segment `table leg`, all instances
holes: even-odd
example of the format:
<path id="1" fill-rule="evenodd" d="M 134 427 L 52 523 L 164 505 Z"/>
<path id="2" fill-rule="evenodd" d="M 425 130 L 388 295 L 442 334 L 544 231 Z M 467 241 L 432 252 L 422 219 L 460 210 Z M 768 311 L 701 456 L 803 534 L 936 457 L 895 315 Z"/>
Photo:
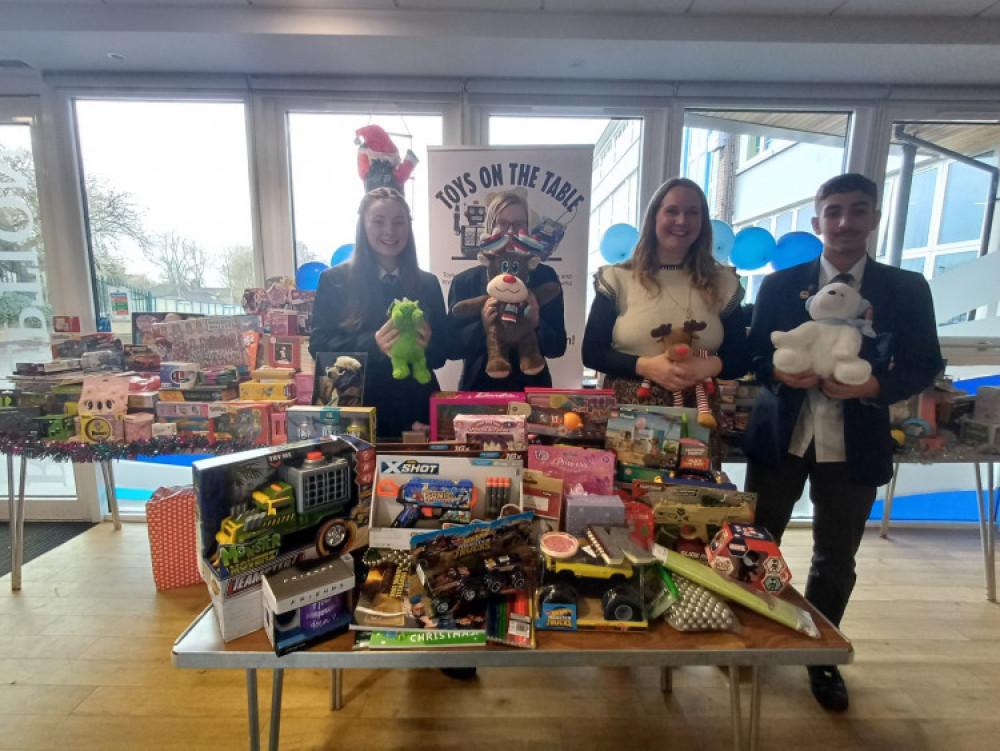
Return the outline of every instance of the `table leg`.
<path id="1" fill-rule="evenodd" d="M 250 751 L 259 751 L 260 747 L 259 730 L 259 716 L 257 692 L 257 672 L 255 668 L 248 668 L 246 673 L 248 709 L 249 739 L 249 747 Z"/>
<path id="2" fill-rule="evenodd" d="M 19 482 L 16 493 L 14 482 L 14 462 L 12 454 L 7 454 L 8 495 L 9 513 L 8 519 L 9 531 L 11 542 L 11 591 L 19 591 L 21 587 L 21 582 L 23 558 L 23 539 L 26 469 L 26 459 L 23 455 L 19 457 L 20 461 Z"/>
<path id="3" fill-rule="evenodd" d="M 880 529 L 880 537 L 884 539 L 888 538 L 889 525 L 891 520 L 891 513 L 898 474 L 900 470 L 901 462 L 894 462 L 893 474 L 887 490 L 883 508 L 883 514 Z"/>
<path id="4" fill-rule="evenodd" d="M 740 689 L 740 679 L 739 666 L 730 664 L 729 669 L 731 716 L 731 721 L 733 736 L 733 746 L 736 751 L 744 751 Z"/>
<path id="5" fill-rule="evenodd" d="M 977 500 L 982 548 L 983 552 L 987 598 L 990 602 L 996 602 L 996 580 L 994 564 L 994 548 L 995 534 L 994 529 L 995 515 L 993 509 L 993 464 L 988 462 L 988 487 L 984 493 L 981 470 L 981 462 L 974 463 Z"/>
<path id="6" fill-rule="evenodd" d="M 985 535 L 986 547 L 985 559 L 987 582 L 987 599 L 991 602 L 996 602 L 996 567 L 995 550 L 997 502 L 994 494 L 998 494 L 995 486 L 994 465 L 991 461 L 987 466 L 987 488 L 986 492 L 987 514 Z"/>
<path id="7" fill-rule="evenodd" d="M 755 665 L 751 669 L 751 693 L 750 726 L 749 730 L 750 738 L 750 751 L 755 751 L 758 747 L 760 720 L 760 700 L 759 667 Z"/>
<path id="8" fill-rule="evenodd" d="M 660 683 L 662 692 L 672 692 L 672 668 L 668 666 L 661 668 L 661 678 Z"/>
<path id="9" fill-rule="evenodd" d="M 121 522 L 114 475 L 112 460 L 99 461 L 102 472 L 107 499 L 113 522 L 114 528 L 117 532 L 121 530 Z"/>
<path id="10" fill-rule="evenodd" d="M 268 751 L 277 751 L 279 747 L 281 706 L 282 701 L 283 679 L 283 675 L 284 669 L 278 668 L 273 671 L 272 680 L 272 692 Z"/>
<path id="11" fill-rule="evenodd" d="M 330 695 L 330 707 L 331 711 L 337 711 L 343 708 L 343 670 L 338 668 L 331 670 Z"/>

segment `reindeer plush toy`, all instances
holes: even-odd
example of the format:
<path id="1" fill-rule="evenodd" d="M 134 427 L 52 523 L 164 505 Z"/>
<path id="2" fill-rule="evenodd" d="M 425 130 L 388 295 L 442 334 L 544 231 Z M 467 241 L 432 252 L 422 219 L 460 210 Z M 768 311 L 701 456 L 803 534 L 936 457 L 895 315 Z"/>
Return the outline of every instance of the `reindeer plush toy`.
<path id="1" fill-rule="evenodd" d="M 499 235 L 484 239 L 480 246 L 479 260 L 488 270 L 487 295 L 458 302 L 451 311 L 456 315 L 469 317 L 482 314 L 485 303 L 491 298 L 499 301 L 500 305 L 497 317 L 488 326 L 484 321 L 488 359 L 485 372 L 492 378 L 504 378 L 510 375 L 512 368 L 510 360 L 516 351 L 521 372 L 527 375 L 537 374 L 545 368 L 545 360 L 541 354 L 535 328 L 527 318 L 529 293 L 533 292 L 540 308 L 556 298 L 563 292 L 558 283 L 552 282 L 529 290 L 530 275 L 540 261 L 538 253 L 541 248 L 540 241 L 524 233 L 515 236 Z"/>
<path id="2" fill-rule="evenodd" d="M 669 323 L 665 323 L 650 332 L 651 336 L 659 341 L 667 357 L 673 361 L 680 361 L 692 356 L 707 357 L 708 353 L 703 349 L 696 349 L 691 346 L 698 331 L 705 330 L 707 323 L 689 320 L 684 322 L 683 328 L 675 328 Z M 709 429 L 715 429 L 718 423 L 710 410 L 707 394 L 714 393 L 715 384 L 711 379 L 706 379 L 703 383 L 697 384 L 693 387 L 698 414 L 698 423 Z M 645 378 L 637 391 L 637 397 L 651 397 L 651 382 Z M 684 406 L 684 392 L 678 391 L 672 394 L 673 406 Z"/>

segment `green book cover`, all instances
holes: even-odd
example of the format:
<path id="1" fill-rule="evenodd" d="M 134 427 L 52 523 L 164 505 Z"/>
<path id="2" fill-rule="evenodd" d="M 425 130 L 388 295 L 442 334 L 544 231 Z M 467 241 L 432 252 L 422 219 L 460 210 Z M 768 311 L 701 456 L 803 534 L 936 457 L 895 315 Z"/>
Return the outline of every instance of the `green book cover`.
<path id="1" fill-rule="evenodd" d="M 486 631 L 439 630 L 406 632 L 398 631 L 371 631 L 368 645 L 368 649 L 422 649 L 444 647 L 461 647 L 486 645 Z"/>

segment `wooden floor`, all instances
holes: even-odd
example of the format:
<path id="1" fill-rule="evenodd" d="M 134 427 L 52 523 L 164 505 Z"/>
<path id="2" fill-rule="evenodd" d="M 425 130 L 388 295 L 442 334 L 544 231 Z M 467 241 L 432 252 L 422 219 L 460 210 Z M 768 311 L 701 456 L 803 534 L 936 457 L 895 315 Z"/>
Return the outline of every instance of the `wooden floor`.
<path id="1" fill-rule="evenodd" d="M 128 524 L 117 534 L 106 522 L 25 566 L 22 593 L 11 594 L 9 576 L 0 578 L 0 749 L 214 749 L 247 747 L 243 672 L 178 670 L 169 662 L 172 641 L 208 601 L 204 586 L 158 594 L 153 586 L 145 524 Z M 1000 747 L 1000 607 L 985 600 L 983 568 L 977 529 L 959 530 L 898 530 L 886 542 L 870 529 L 860 556 L 859 584 L 843 625 L 856 647 L 856 662 L 843 670 L 850 689 L 851 709 L 841 716 L 826 713 L 813 703 L 802 668 L 774 668 L 763 671 L 762 749 L 991 749 Z M 280 737 L 284 749 L 507 749 L 515 747 L 561 751 L 670 748 L 705 749 L 730 748 L 727 684 L 721 671 L 704 667 L 675 670 L 673 694 L 660 693 L 658 669 L 481 670 L 475 682 L 455 682 L 435 670 L 345 671 L 345 708 L 336 714 L 328 710 L 329 673 L 288 671 Z M 790 530 L 784 550 L 800 585 L 804 582 L 810 543 L 808 530 Z M 270 693 L 262 680 L 261 705 L 265 712 Z"/>

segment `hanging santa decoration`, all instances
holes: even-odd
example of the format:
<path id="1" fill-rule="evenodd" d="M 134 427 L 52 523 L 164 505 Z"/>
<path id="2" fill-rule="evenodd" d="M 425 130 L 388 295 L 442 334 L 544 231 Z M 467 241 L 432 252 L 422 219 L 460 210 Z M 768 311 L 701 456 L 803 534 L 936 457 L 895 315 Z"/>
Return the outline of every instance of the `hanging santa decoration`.
<path id="1" fill-rule="evenodd" d="M 359 145 L 358 156 L 358 170 L 367 192 L 379 187 L 389 187 L 404 193 L 404 184 L 409 178 L 418 161 L 417 157 L 411 150 L 407 150 L 405 157 L 401 159 L 398 149 L 384 129 L 377 125 L 368 125 L 356 131 L 355 143 Z"/>

